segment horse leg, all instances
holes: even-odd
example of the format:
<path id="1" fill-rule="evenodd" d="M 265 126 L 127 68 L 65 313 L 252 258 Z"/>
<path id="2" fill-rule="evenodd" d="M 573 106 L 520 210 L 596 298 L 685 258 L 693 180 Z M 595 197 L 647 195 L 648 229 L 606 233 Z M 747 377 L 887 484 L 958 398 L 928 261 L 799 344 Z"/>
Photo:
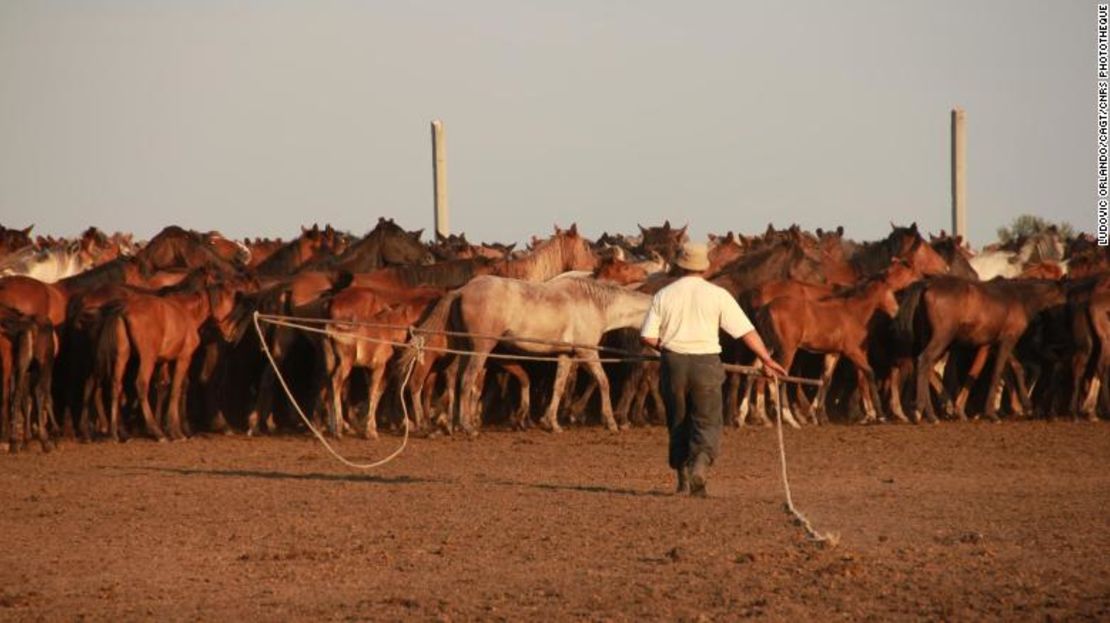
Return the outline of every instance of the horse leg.
<path id="1" fill-rule="evenodd" d="M 987 344 L 979 347 L 971 366 L 963 382 L 955 400 L 954 409 L 954 414 L 960 421 L 967 421 L 966 410 L 966 405 L 971 389 L 979 377 L 984 367 L 988 357 L 990 346 Z"/>
<path id="2" fill-rule="evenodd" d="M 344 418 L 344 400 L 347 383 L 353 367 L 352 360 L 340 351 L 336 356 L 330 376 L 330 388 L 331 408 L 328 412 L 326 426 L 328 434 L 336 438 L 342 437 L 342 429 Z"/>
<path id="3" fill-rule="evenodd" d="M 520 430 L 525 430 L 530 420 L 531 407 L 530 404 L 530 393 L 531 389 L 529 376 L 522 366 L 513 362 L 505 361 L 502 365 L 505 372 L 513 377 L 517 380 L 520 391 L 519 405 L 516 413 L 511 416 L 512 425 Z"/>
<path id="4" fill-rule="evenodd" d="M 462 387 L 460 400 L 459 423 L 464 432 L 472 436 L 477 434 L 477 428 L 475 424 L 479 422 L 481 417 L 479 411 L 482 389 L 480 381 L 489 351 L 473 352 L 469 357 L 462 376 Z"/>
<path id="5" fill-rule="evenodd" d="M 599 388 L 595 377 L 591 375 L 585 388 L 578 397 L 572 400 L 568 400 L 569 406 L 568 410 L 569 414 L 569 419 L 573 422 L 585 422 L 585 413 L 594 392 Z M 567 395 L 571 396 L 573 392 L 568 392 Z"/>
<path id="6" fill-rule="evenodd" d="M 735 377 L 739 378 L 738 383 L 743 385 L 743 396 L 740 401 L 737 414 L 736 425 L 738 427 L 744 426 L 751 411 L 751 400 L 754 383 L 754 377 L 750 375 L 736 373 Z"/>
<path id="7" fill-rule="evenodd" d="M 547 428 L 552 432 L 562 432 L 558 422 L 558 410 L 560 398 L 564 390 L 571 365 L 568 357 L 564 355 L 560 355 L 558 359 L 552 395 L 543 420 Z"/>
<path id="8" fill-rule="evenodd" d="M 861 349 L 852 349 L 845 350 L 844 356 L 856 366 L 857 376 L 857 385 L 865 415 L 861 423 L 874 423 L 882 419 L 881 404 L 877 391 L 877 382 L 873 370 L 870 366 L 866 353 Z"/>
<path id="9" fill-rule="evenodd" d="M 363 430 L 364 438 L 378 440 L 377 423 L 377 412 L 379 403 L 384 390 L 383 381 L 387 365 L 383 362 L 382 364 L 373 366 L 371 370 L 368 391 L 368 404 L 365 424 Z"/>
<path id="10" fill-rule="evenodd" d="M 166 441 L 166 437 L 161 426 L 156 419 L 149 400 L 149 384 L 154 371 L 155 364 L 153 355 L 144 355 L 139 353 L 139 364 L 135 381 L 135 389 L 147 430 L 157 441 L 162 442 Z"/>
<path id="11" fill-rule="evenodd" d="M 611 432 L 618 432 L 619 428 L 614 417 L 610 393 L 610 385 L 607 376 L 601 363 L 597 359 L 596 353 L 593 353 L 589 360 L 585 361 L 585 366 L 595 381 L 601 402 L 603 420 L 607 429 Z"/>
<path id="12" fill-rule="evenodd" d="M 1009 360 L 1010 370 L 1014 378 L 1015 384 L 1014 389 L 1019 400 L 1020 413 L 1020 417 L 1028 418 L 1034 415 L 1031 397 L 1031 393 L 1026 382 L 1026 375 L 1023 367 L 1016 357 L 1011 356 Z"/>
<path id="13" fill-rule="evenodd" d="M 1016 340 L 1007 338 L 1000 342 L 995 360 L 992 367 L 990 380 L 990 384 L 988 388 L 987 401 L 984 413 L 984 417 L 994 422 L 998 422 L 999 419 L 996 413 L 996 398 L 1000 396 L 1001 389 L 1000 384 L 1003 370 L 1011 355 Z"/>
<path id="14" fill-rule="evenodd" d="M 633 366 L 621 389 L 621 394 L 615 409 L 618 424 L 623 427 L 632 425 L 629 418 L 629 411 L 632 404 L 632 401 L 644 375 L 644 364 L 633 365 Z"/>
<path id="15" fill-rule="evenodd" d="M 173 368 L 169 396 L 169 402 L 167 412 L 167 427 L 171 438 L 175 440 L 183 440 L 187 438 L 182 427 L 183 406 L 185 399 L 185 386 L 191 361 L 192 349 L 185 349 L 189 352 L 179 357 L 173 364 Z"/>
<path id="16" fill-rule="evenodd" d="M 731 424 L 736 427 L 741 426 L 739 415 L 739 390 L 740 386 L 739 375 L 733 372 L 727 372 L 726 398 L 725 411 L 726 425 Z"/>
<path id="17" fill-rule="evenodd" d="M 927 419 L 932 422 L 938 422 L 929 390 L 931 377 L 934 373 L 933 367 L 938 358 L 948 346 L 948 340 L 939 333 L 934 333 L 926 347 L 919 356 L 917 361 L 915 403 L 913 417 L 914 423 L 920 423 L 923 410 Z"/>
<path id="18" fill-rule="evenodd" d="M 814 401 L 812 405 L 813 414 L 818 423 L 828 424 L 829 420 L 827 412 L 827 397 L 828 391 L 832 378 L 841 355 L 838 353 L 827 353 L 824 357 L 822 374 L 820 380 L 821 383 Z"/>
<path id="19" fill-rule="evenodd" d="M 665 422 L 665 403 L 660 390 L 660 377 L 659 368 L 656 366 L 650 374 L 645 375 L 648 390 L 652 399 L 652 403 L 655 415 L 656 422 Z"/>

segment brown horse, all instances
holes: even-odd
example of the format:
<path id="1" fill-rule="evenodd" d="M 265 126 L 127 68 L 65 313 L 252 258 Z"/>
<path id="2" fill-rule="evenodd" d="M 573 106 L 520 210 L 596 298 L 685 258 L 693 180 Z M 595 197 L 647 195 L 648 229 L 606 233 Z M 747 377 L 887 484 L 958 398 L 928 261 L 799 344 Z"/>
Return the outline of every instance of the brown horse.
<path id="1" fill-rule="evenodd" d="M 230 275 L 239 273 L 241 266 L 221 256 L 214 245 L 210 244 L 204 235 L 175 226 L 168 226 L 152 238 L 135 256 L 144 274 L 148 275 L 159 270 L 179 268 L 188 269 L 203 267 L 209 267 L 224 274 Z"/>
<path id="2" fill-rule="evenodd" d="M 1070 365 L 1072 386 L 1070 391 L 1069 412 L 1074 415 L 1082 414 L 1092 421 L 1098 420 L 1096 407 L 1099 395 L 1107 392 L 1106 384 L 1110 378 L 1110 308 L 1110 277 L 1104 276 L 1099 278 L 1092 278 L 1076 284 L 1068 293 L 1068 315 L 1073 343 Z M 1085 381 L 1088 388 L 1084 399 L 1082 388 Z"/>
<path id="3" fill-rule="evenodd" d="M 843 356 L 855 365 L 865 410 L 865 421 L 875 421 L 881 409 L 875 376 L 867 356 L 870 320 L 878 310 L 893 318 L 899 308 L 890 279 L 892 275 L 887 271 L 843 293 L 814 300 L 801 296 L 779 297 L 769 302 L 756 313 L 755 324 L 768 342 L 773 356 L 789 371 L 798 349 L 835 356 L 830 363 L 828 357 L 822 385 L 812 408 L 824 420 L 824 400 L 837 358 Z M 784 420 L 793 421 L 788 405 L 784 405 Z M 757 383 L 757 398 L 762 396 L 762 378 Z M 777 406 L 778 396 L 774 392 L 771 397 Z"/>
<path id="4" fill-rule="evenodd" d="M 391 219 L 379 218 L 378 224 L 363 238 L 349 245 L 342 254 L 332 257 L 327 257 L 303 266 L 308 270 L 338 270 L 356 273 L 369 271 L 386 266 L 412 264 L 429 264 L 434 262 L 434 257 L 420 239 L 423 229 L 412 232 L 405 231 Z"/>
<path id="5" fill-rule="evenodd" d="M 1059 282 L 1040 280 L 994 280 L 986 282 L 977 282 L 951 277 L 938 277 L 911 287 L 894 324 L 903 334 L 912 334 L 916 316 L 920 314 L 930 336 L 916 363 L 916 387 L 914 419 L 920 421 L 923 411 L 931 422 L 937 420 L 929 393 L 929 377 L 934 365 L 954 341 L 971 346 L 998 345 L 988 387 L 985 417 L 997 422 L 995 398 L 1004 368 L 1008 363 L 1014 347 L 1035 315 L 1044 309 L 1065 303 L 1065 290 Z M 1027 395 L 1021 394 L 1026 412 L 1032 409 Z"/>
<path id="6" fill-rule="evenodd" d="M 396 351 L 395 346 L 384 341 L 403 343 L 410 337 L 406 328 L 416 322 L 428 307 L 443 295 L 442 289 L 422 288 L 409 292 L 402 300 L 386 300 L 373 291 L 360 288 L 351 288 L 334 295 L 326 315 L 332 320 L 324 328 L 334 333 L 321 340 L 325 373 L 328 377 L 326 403 L 329 408 L 328 431 L 339 437 L 342 428 L 344 399 L 348 378 L 354 368 L 366 368 L 370 375 L 367 411 L 361 425 L 361 432 L 365 438 L 378 438 L 376 421 L 378 405 L 384 390 L 383 382 L 388 363 Z M 423 424 L 418 410 L 414 426 L 420 428 Z M 389 307 L 383 307 L 383 303 L 390 303 Z"/>
<path id="7" fill-rule="evenodd" d="M 682 246 L 688 240 L 686 224 L 681 228 L 673 228 L 667 219 L 663 226 L 646 228 L 638 224 L 641 234 L 641 242 L 634 251 L 642 257 L 649 257 L 653 252 L 664 259 L 667 263 L 673 262 Z"/>
<path id="8" fill-rule="evenodd" d="M 21 230 L 13 228 L 10 229 L 0 225 L 0 259 L 14 252 L 29 246 L 33 246 L 34 242 L 30 237 L 30 233 L 34 226 L 32 225 Z"/>
<path id="9" fill-rule="evenodd" d="M 7 434 L 2 436 L 9 441 L 8 449 L 14 454 L 22 449 L 32 433 L 36 434 L 45 453 L 54 448 L 48 432 L 48 423 L 54 420 L 51 386 L 56 344 L 52 326 L 47 318 L 26 316 L 6 307 L 0 307 L 0 396 L 4 402 L 0 406 L 0 412 Z M 38 414 L 32 427 L 32 412 Z"/>
<path id="10" fill-rule="evenodd" d="M 311 263 L 321 261 L 328 257 L 339 253 L 337 233 L 328 225 L 322 231 L 315 223 L 312 228 L 301 227 L 301 235 L 285 244 L 279 244 L 271 250 L 263 248 L 259 250 L 267 256 L 254 265 L 255 274 L 262 276 L 273 276 L 290 275 Z"/>
<path id="11" fill-rule="evenodd" d="M 145 294 L 136 294 L 106 310 L 97 348 L 97 368 L 109 381 L 109 435 L 119 441 L 119 407 L 125 372 L 132 353 L 137 358 L 137 369 L 134 389 L 149 433 L 159 441 L 164 441 L 166 436 L 155 417 L 149 401 L 150 380 L 158 364 L 173 366 L 166 420 L 170 438 L 179 439 L 186 437 L 180 421 L 185 401 L 184 387 L 193 355 L 200 343 L 198 328 L 209 319 L 222 322 L 231 310 L 230 301 L 222 300 L 219 308 L 213 307 L 212 293 L 205 289 L 195 291 L 176 292 L 162 297 Z M 96 400 L 98 409 L 102 401 Z M 93 397 L 86 395 L 86 401 Z"/>

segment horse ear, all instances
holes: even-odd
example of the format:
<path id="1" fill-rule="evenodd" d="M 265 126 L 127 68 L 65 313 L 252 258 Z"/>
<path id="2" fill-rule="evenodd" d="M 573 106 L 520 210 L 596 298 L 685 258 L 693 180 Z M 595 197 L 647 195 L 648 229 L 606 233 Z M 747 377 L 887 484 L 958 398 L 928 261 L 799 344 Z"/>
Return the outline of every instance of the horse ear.
<path id="1" fill-rule="evenodd" d="M 572 236 L 577 236 L 578 234 L 576 222 L 574 222 L 567 231 L 568 234 Z"/>
<path id="2" fill-rule="evenodd" d="M 918 233 L 918 229 L 916 221 L 914 222 L 913 222 L 909 228 L 912 232 L 917 233 Z"/>
<path id="3" fill-rule="evenodd" d="M 843 226 L 838 226 L 836 231 L 838 236 L 843 236 L 844 230 Z"/>
<path id="4" fill-rule="evenodd" d="M 640 224 L 638 223 L 637 225 L 643 235 L 647 230 Z"/>
<path id="5" fill-rule="evenodd" d="M 508 245 L 504 247 L 506 255 L 512 252 L 515 248 L 517 243 L 515 242 L 513 243 Z"/>
<path id="6" fill-rule="evenodd" d="M 688 224 L 685 224 L 682 228 L 678 230 L 679 237 L 684 236 L 688 227 Z"/>
<path id="7" fill-rule="evenodd" d="M 897 230 L 897 226 L 892 222 L 894 221 L 890 221 L 890 223 L 892 230 Z"/>
<path id="8" fill-rule="evenodd" d="M 33 224 L 20 231 L 25 235 L 29 235 L 32 230 L 34 226 L 34 224 Z"/>
<path id="9" fill-rule="evenodd" d="M 663 229 L 664 231 L 668 231 L 672 228 L 669 222 L 669 218 L 664 222 Z"/>
<path id="10" fill-rule="evenodd" d="M 818 227 L 817 229 L 816 227 L 815 233 L 817 237 L 821 237 L 825 234 L 824 233 L 822 228 Z"/>
<path id="11" fill-rule="evenodd" d="M 422 228 L 411 232 L 412 236 L 416 238 L 416 239 L 420 239 L 424 230 L 424 228 Z"/>

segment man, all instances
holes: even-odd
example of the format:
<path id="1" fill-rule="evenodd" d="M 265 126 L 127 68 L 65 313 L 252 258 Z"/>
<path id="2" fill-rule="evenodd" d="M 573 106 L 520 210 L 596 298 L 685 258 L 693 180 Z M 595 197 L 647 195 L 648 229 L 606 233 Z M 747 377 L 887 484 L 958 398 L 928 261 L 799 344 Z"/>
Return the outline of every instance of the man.
<path id="1" fill-rule="evenodd" d="M 661 389 L 663 393 L 670 439 L 669 463 L 678 475 L 678 492 L 705 497 L 708 469 L 718 456 L 723 424 L 721 390 L 725 375 L 720 358 L 719 329 L 743 341 L 756 355 L 770 373 L 786 376 L 786 371 L 770 357 L 760 336 L 733 297 L 724 289 L 705 280 L 704 275 L 709 266 L 708 251 L 704 244 L 686 243 L 676 263 L 683 276 L 656 293 L 640 330 L 643 343 L 661 352 Z"/>

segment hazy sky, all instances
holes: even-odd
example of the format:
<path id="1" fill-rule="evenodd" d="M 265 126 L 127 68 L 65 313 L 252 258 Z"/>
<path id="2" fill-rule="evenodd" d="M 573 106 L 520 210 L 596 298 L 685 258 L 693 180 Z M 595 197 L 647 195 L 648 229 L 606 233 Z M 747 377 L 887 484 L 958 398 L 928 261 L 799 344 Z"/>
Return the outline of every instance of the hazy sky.
<path id="1" fill-rule="evenodd" d="M 0 5 L 0 222 L 11 227 L 35 223 L 35 232 L 71 235 L 90 225 L 148 236 L 171 223 L 233 235 L 294 235 L 300 223 L 325 222 L 362 234 L 382 215 L 431 232 L 432 201 L 429 121 L 441 117 L 447 126 L 452 229 L 473 239 L 518 241 L 574 221 L 590 236 L 663 222 L 690 223 L 692 233 L 763 230 L 768 223 L 845 228 L 855 239 L 884 236 L 891 220 L 935 231 L 949 226 L 949 109 L 956 104 L 967 109 L 969 230 L 977 246 L 1019 213 L 1032 213 L 1094 231 L 1095 4 L 1087 1 L 865 1 L 661 2 L 634 1 L 374 2 L 163 0 L 4 0 Z"/>

